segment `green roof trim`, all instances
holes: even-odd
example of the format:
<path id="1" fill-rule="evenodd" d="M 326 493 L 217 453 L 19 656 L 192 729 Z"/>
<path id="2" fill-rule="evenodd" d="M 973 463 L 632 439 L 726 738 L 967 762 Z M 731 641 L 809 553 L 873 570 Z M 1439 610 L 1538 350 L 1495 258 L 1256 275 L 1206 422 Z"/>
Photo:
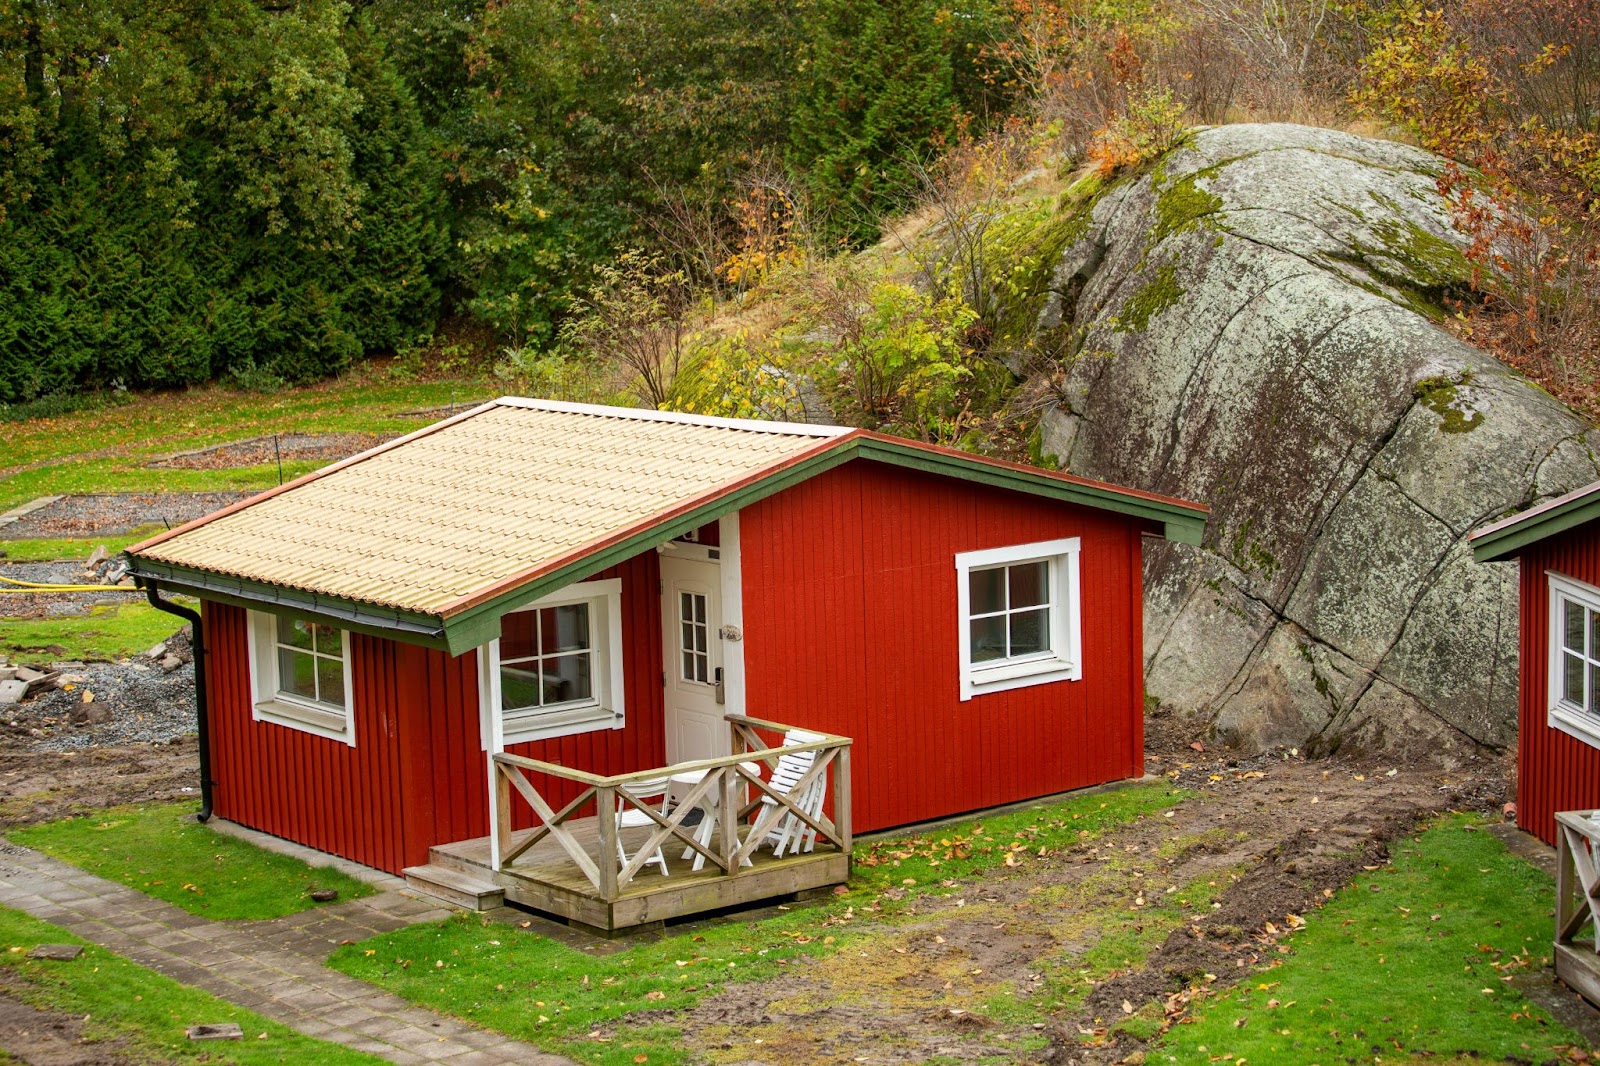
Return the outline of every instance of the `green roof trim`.
<path id="1" fill-rule="evenodd" d="M 1516 557 L 1526 548 L 1547 538 L 1600 518 L 1600 481 L 1474 532 L 1469 538 L 1475 561 L 1481 563 L 1503 561 Z"/>
<path id="2" fill-rule="evenodd" d="M 550 593 L 587 578 L 655 546 L 857 458 L 875 461 L 1128 515 L 1158 526 L 1167 540 L 1200 545 L 1208 515 L 1205 507 L 1083 480 L 865 433 L 853 433 L 796 461 L 742 483 L 690 507 L 663 516 L 511 588 L 447 615 L 412 612 L 131 556 L 132 572 L 141 586 L 150 581 L 167 590 L 250 608 L 304 616 L 355 631 L 440 649 L 456 656 L 499 636 L 501 617 Z"/>

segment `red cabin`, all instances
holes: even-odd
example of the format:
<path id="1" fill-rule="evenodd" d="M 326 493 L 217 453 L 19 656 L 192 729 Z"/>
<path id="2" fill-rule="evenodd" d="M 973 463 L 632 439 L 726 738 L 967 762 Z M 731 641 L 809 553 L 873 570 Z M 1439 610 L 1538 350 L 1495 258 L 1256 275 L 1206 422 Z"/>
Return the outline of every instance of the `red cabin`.
<path id="1" fill-rule="evenodd" d="M 1517 818 L 1519 827 L 1554 845 L 1556 841 L 1556 812 L 1600 808 L 1600 484 L 1596 483 L 1472 533 L 1470 541 L 1477 562 L 1520 561 L 1520 660 Z"/>
<path id="2" fill-rule="evenodd" d="M 502 398 L 130 548 L 135 578 L 153 594 L 182 593 L 202 600 L 209 794 L 220 817 L 392 872 L 409 869 L 422 884 L 466 900 L 494 894 L 608 929 L 836 883 L 847 875 L 850 835 L 1143 775 L 1141 538 L 1150 534 L 1198 544 L 1206 510 L 1192 503 L 856 430 Z"/>

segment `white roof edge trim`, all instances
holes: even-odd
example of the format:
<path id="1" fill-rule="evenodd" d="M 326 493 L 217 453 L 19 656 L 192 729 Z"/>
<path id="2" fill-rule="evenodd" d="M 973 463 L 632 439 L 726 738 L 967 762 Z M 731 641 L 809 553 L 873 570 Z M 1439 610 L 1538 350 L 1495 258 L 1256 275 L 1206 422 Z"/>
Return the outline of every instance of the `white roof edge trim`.
<path id="1" fill-rule="evenodd" d="M 833 438 L 852 432 L 850 427 L 722 417 L 674 412 L 511 396 L 504 396 L 483 406 L 500 406 L 563 413 L 671 423 L 773 434 Z"/>

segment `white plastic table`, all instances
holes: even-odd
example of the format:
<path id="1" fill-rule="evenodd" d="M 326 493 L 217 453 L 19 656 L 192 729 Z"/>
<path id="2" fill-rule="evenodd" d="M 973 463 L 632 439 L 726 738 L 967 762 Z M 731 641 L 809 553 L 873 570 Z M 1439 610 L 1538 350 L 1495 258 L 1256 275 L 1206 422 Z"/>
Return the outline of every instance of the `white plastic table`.
<path id="1" fill-rule="evenodd" d="M 703 846 L 709 847 L 718 822 L 720 804 L 719 787 L 707 791 L 697 803 L 703 813 L 695 834 L 695 840 Z M 671 775 L 672 784 L 692 788 L 703 781 L 709 770 L 694 770 Z M 692 870 L 697 872 L 703 869 L 706 860 L 704 855 L 692 848 L 685 848 L 681 858 L 685 859 L 694 858 Z M 759 774 L 762 763 L 747 760 L 738 765 L 752 775 Z M 754 865 L 747 856 L 741 864 L 746 866 Z"/>

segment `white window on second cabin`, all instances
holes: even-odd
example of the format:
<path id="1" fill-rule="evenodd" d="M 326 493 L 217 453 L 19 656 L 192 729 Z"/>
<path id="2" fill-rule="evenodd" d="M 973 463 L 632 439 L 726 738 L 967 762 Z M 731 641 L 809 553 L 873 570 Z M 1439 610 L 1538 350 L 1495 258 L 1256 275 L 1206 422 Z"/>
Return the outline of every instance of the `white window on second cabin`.
<path id="1" fill-rule="evenodd" d="M 609 728 L 622 728 L 625 723 L 622 666 L 620 580 L 612 579 L 577 583 L 501 618 L 501 636 L 487 645 L 483 652 L 484 740 L 488 746 L 497 717 L 503 745 Z"/>
<path id="2" fill-rule="evenodd" d="M 1547 574 L 1551 607 L 1549 696 L 1550 704 L 1548 724 L 1592 745 L 1600 746 L 1600 589 L 1552 572 Z"/>
<path id="3" fill-rule="evenodd" d="M 1079 538 L 1057 540 L 957 554 L 956 560 L 960 633 L 960 698 L 964 701 L 981 694 L 1082 677 L 1079 596 Z"/>
<path id="4" fill-rule="evenodd" d="M 348 632 L 338 626 L 302 617 L 249 611 L 253 717 L 355 745 L 352 705 L 352 678 Z"/>

